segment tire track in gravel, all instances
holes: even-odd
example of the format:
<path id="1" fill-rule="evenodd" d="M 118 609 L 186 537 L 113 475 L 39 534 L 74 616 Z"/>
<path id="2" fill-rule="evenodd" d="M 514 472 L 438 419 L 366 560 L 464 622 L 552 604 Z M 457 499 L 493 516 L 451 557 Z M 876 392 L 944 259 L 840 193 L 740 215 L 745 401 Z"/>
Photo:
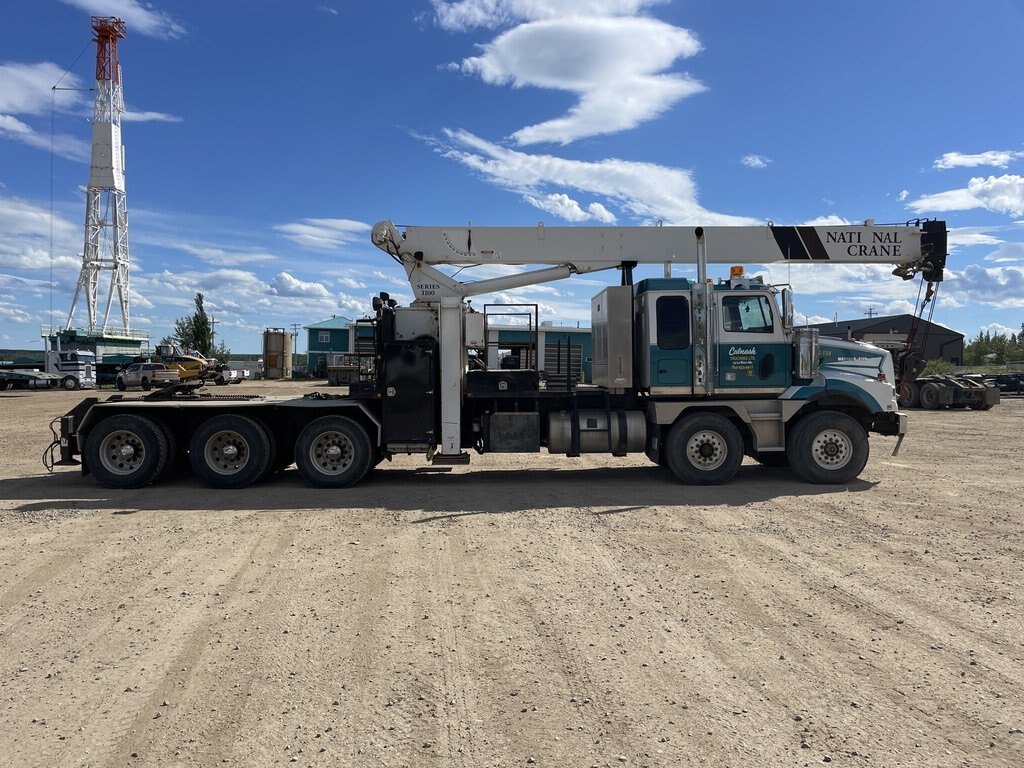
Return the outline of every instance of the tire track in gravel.
<path id="1" fill-rule="evenodd" d="M 724 664 L 746 680 L 751 691 L 772 663 L 750 650 L 774 644 L 791 676 L 786 682 L 790 703 L 783 702 L 790 712 L 826 695 L 830 687 L 824 681 L 839 677 L 852 687 L 842 693 L 851 698 L 845 711 L 818 704 L 847 730 L 856 730 L 860 706 L 887 707 L 893 712 L 888 725 L 904 740 L 934 728 L 936 707 L 918 709 L 911 705 L 912 718 L 897 718 L 894 713 L 908 710 L 907 694 L 890 683 L 901 678 L 908 663 L 913 669 L 928 670 L 935 666 L 936 656 L 919 650 L 931 641 L 931 649 L 949 626 L 928 632 L 917 629 L 928 617 L 915 619 L 913 612 L 893 610 L 894 596 L 878 592 L 871 584 L 861 590 L 844 589 L 835 582 L 843 576 L 834 563 L 810 557 L 791 543 L 737 529 L 740 513 L 719 511 L 708 528 L 721 533 L 700 532 L 701 541 L 720 539 L 717 558 L 706 548 L 701 570 L 707 575 L 722 576 L 707 592 L 717 591 L 728 600 L 717 602 L 714 627 L 696 626 L 701 645 L 714 650 Z M 962 705 L 957 698 L 942 702 L 943 717 L 953 730 L 976 726 L 974 741 L 963 737 L 955 745 L 966 754 L 976 747 L 982 722 L 977 712 Z M 900 631 L 898 660 L 879 656 L 875 662 L 866 660 L 871 636 L 881 622 L 891 631 Z M 742 644 L 715 641 L 723 625 L 742 625 L 750 640 Z M 1004 681 L 1004 692 L 1018 689 L 1020 675 L 1011 673 Z M 885 738 L 873 739 L 871 746 L 880 753 L 886 749 Z M 641 553 L 640 562 L 651 562 L 661 555 L 652 551 Z M 1003 658 L 1008 672 L 1020 670 L 1011 659 Z M 784 722 L 784 711 L 779 711 L 774 720 Z M 812 595 L 813 612 L 804 603 Z M 966 664 L 965 656 L 953 664 Z M 918 641 L 908 641 L 917 631 Z M 796 586 L 784 591 L 786 583 Z M 761 725 L 771 729 L 771 721 Z M 908 616 L 905 623 L 897 616 Z M 996 714 L 988 722 L 995 724 Z"/>
<path id="2" fill-rule="evenodd" d="M 196 678 L 206 671 L 200 662 L 211 655 L 217 644 L 214 638 L 223 633 L 224 613 L 239 615 L 251 601 L 250 594 L 270 579 L 270 575 L 293 541 L 298 523 L 291 515 L 270 520 L 257 514 L 251 514 L 239 520 L 233 518 L 232 525 L 242 524 L 249 529 L 252 539 L 245 549 L 240 548 L 228 569 L 230 577 L 219 587 L 207 578 L 206 588 L 213 590 L 214 604 L 191 615 L 182 630 L 160 644 L 159 653 L 148 661 L 163 674 L 154 676 L 138 689 L 142 704 L 133 711 L 126 711 L 113 728 L 115 738 L 106 755 L 126 763 L 133 755 L 153 753 L 162 746 L 167 750 L 166 737 L 170 732 L 179 738 L 184 733 L 175 731 L 175 714 L 185 708 L 180 704 L 196 687 Z M 233 741 L 231 728 L 227 727 L 233 718 L 237 722 L 248 692 L 256 679 L 258 655 L 252 655 L 248 674 L 239 676 L 239 688 L 214 692 L 215 699 L 205 701 L 206 710 L 197 722 L 184 724 L 186 729 L 215 735 L 209 743 L 218 746 L 212 754 L 225 754 Z M 173 706 L 164 707 L 164 701 L 173 702 Z"/>
<path id="3" fill-rule="evenodd" d="M 159 574 L 150 573 L 125 599 L 136 609 L 119 622 L 130 630 L 132 624 L 153 625 L 148 648 L 111 666 L 113 680 L 104 684 L 108 691 L 93 699 L 95 703 L 90 711 L 78 713 L 80 738 L 72 740 L 82 755 L 103 764 L 114 758 L 127 760 L 135 749 L 131 747 L 139 722 L 153 717 L 166 691 L 177 677 L 189 674 L 201 649 L 209 635 L 215 609 L 210 598 L 225 569 L 237 578 L 248 569 L 251 549 L 240 549 L 223 561 L 211 555 L 209 550 L 178 548 L 172 557 L 162 561 Z M 201 594 L 201 598 L 172 605 L 173 614 L 158 621 L 149 611 L 154 607 L 145 599 L 167 580 L 199 584 L 181 595 Z M 110 646 L 112 631 L 110 625 L 100 625 L 86 637 L 80 647 L 82 656 Z M 208 528 L 205 533 L 212 541 L 218 529 L 228 529 L 237 521 L 229 520 Z M 131 618 L 139 612 L 134 603 L 139 603 L 145 613 L 138 619 Z M 41 756 L 47 761 L 58 756 L 44 750 Z M 156 614 L 163 614 L 166 605 L 156 604 Z"/>

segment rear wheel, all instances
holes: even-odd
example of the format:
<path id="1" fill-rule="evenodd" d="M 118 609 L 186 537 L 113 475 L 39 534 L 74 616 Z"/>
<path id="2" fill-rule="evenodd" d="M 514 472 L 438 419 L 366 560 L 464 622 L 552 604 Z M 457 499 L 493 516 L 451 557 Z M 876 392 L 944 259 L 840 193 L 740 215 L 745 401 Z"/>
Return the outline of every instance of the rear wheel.
<path id="1" fill-rule="evenodd" d="M 671 428 L 665 446 L 666 462 L 674 474 L 685 483 L 699 485 L 728 483 L 735 475 L 743 459 L 743 440 L 737 427 L 721 414 L 706 413 L 684 417 Z"/>
<path id="2" fill-rule="evenodd" d="M 939 409 L 941 397 L 941 390 L 940 385 L 934 382 L 930 382 L 923 385 L 920 389 L 920 394 L 919 401 L 922 408 L 929 410 Z"/>
<path id="3" fill-rule="evenodd" d="M 149 418 L 132 415 L 116 415 L 102 421 L 89 432 L 85 446 L 85 457 L 90 471 L 103 486 L 114 488 L 139 488 L 152 483 L 163 471 L 169 458 L 168 441 L 163 429 Z"/>
<path id="4" fill-rule="evenodd" d="M 898 402 L 901 408 L 914 408 L 919 405 L 920 395 L 920 388 L 916 382 L 908 382 L 900 384 L 899 397 Z"/>
<path id="5" fill-rule="evenodd" d="M 829 411 L 821 411 L 807 416 L 798 422 L 790 434 L 787 443 L 787 451 L 792 469 L 807 482 L 822 484 L 836 484 L 849 482 L 857 477 L 867 463 L 869 450 L 867 434 L 861 424 L 846 414 Z"/>
<path id="6" fill-rule="evenodd" d="M 252 418 L 236 414 L 227 414 L 213 417 L 201 425 L 192 437 L 189 448 L 189 458 L 194 473 L 205 484 L 215 488 L 243 488 L 258 480 L 267 468 L 271 453 L 270 439 L 262 426 Z"/>
<path id="7" fill-rule="evenodd" d="M 150 390 L 152 385 L 150 379 L 143 377 L 141 380 L 141 388 L 146 391 Z"/>
<path id="8" fill-rule="evenodd" d="M 325 416 L 312 422 L 304 428 L 297 438 L 295 448 L 295 461 L 299 471 L 307 482 L 314 486 L 333 488 L 347 487 L 359 482 L 371 468 L 374 459 L 370 439 L 365 429 L 357 422 L 350 418 L 341 416 Z"/>

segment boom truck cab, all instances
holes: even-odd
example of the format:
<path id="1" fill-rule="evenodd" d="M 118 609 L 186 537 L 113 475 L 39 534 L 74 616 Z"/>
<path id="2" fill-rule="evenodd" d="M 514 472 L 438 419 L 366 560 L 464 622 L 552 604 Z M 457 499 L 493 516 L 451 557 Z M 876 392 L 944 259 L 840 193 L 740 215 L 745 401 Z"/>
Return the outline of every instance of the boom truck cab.
<path id="1" fill-rule="evenodd" d="M 82 456 L 82 467 L 108 486 L 135 487 L 154 481 L 183 452 L 200 479 L 213 487 L 240 488 L 293 461 L 310 485 L 341 488 L 359 482 L 372 467 L 397 454 L 421 454 L 433 464 L 468 464 L 471 449 L 480 452 L 606 453 L 614 457 L 641 452 L 688 484 L 717 484 L 731 480 L 746 454 L 767 465 L 788 465 L 809 483 L 846 483 L 859 475 L 868 459 L 868 433 L 903 437 L 908 419 L 898 409 L 892 358 L 885 350 L 858 342 L 819 338 L 815 329 L 794 328 L 792 295 L 734 270 L 728 280 L 709 281 L 707 263 L 893 263 L 898 277 L 941 281 L 946 255 L 946 224 L 936 221 L 904 226 L 778 227 L 633 227 L 583 228 L 397 227 L 387 220 L 374 226 L 370 240 L 404 266 L 415 298 L 406 308 L 384 293 L 372 300 L 373 354 L 346 396 L 316 394 L 302 398 L 218 398 L 184 387 L 133 401 L 86 402 L 61 419 L 61 464 Z M 546 370 L 534 348 L 521 351 L 517 368 L 495 362 L 488 313 L 471 308 L 470 297 L 602 270 L 619 270 L 619 284 L 602 289 L 592 300 L 593 384 L 581 384 L 571 366 Z M 500 265 L 501 276 L 462 282 L 440 270 L 440 265 Z M 665 277 L 633 281 L 633 269 L 640 263 L 665 264 Z M 697 264 L 697 280 L 670 276 L 674 263 Z"/>

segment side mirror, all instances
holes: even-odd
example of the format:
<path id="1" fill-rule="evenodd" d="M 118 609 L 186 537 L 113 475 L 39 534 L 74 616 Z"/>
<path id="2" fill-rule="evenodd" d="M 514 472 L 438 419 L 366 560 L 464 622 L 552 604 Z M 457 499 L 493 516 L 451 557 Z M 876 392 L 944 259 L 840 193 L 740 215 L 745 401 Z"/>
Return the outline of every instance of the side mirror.
<path id="1" fill-rule="evenodd" d="M 782 289 L 782 322 L 785 330 L 789 330 L 793 329 L 794 312 L 791 289 L 787 287 Z"/>

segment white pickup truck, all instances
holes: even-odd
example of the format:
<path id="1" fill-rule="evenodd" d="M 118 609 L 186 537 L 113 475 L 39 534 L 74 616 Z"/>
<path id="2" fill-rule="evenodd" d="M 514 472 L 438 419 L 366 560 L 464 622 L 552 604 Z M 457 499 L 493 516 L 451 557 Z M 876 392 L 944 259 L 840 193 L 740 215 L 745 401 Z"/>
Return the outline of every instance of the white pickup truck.
<path id="1" fill-rule="evenodd" d="M 147 391 L 154 387 L 162 387 L 179 381 L 179 372 L 176 368 L 172 369 L 160 363 L 133 363 L 118 373 L 115 382 L 117 389 L 123 391 L 131 387 L 138 386 Z"/>

